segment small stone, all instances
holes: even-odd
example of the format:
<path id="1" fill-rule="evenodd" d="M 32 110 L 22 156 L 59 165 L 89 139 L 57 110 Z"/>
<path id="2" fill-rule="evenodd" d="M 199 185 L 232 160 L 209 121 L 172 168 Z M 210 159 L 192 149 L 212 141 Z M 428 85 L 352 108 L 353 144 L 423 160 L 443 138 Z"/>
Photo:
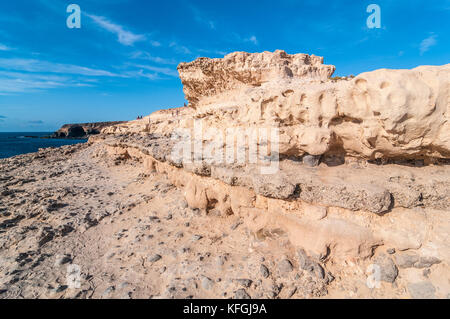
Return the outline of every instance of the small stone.
<path id="1" fill-rule="evenodd" d="M 289 287 L 285 287 L 287 288 L 282 290 L 286 292 L 284 293 L 283 294 L 283 299 L 291 298 L 295 293 L 297 291 L 297 287 L 293 286 Z"/>
<path id="2" fill-rule="evenodd" d="M 66 285 L 59 285 L 58 287 L 53 289 L 54 294 L 55 293 L 58 293 L 63 291 L 67 289 L 69 287 Z"/>
<path id="3" fill-rule="evenodd" d="M 192 240 L 195 241 L 201 240 L 203 237 L 204 236 L 198 235 L 193 235 Z"/>
<path id="4" fill-rule="evenodd" d="M 203 288 L 207 290 L 209 290 L 213 287 L 214 283 L 215 282 L 211 279 L 205 276 L 203 276 L 201 282 Z"/>
<path id="5" fill-rule="evenodd" d="M 245 290 L 241 288 L 236 291 L 234 295 L 234 299 L 251 299 L 251 298 Z"/>
<path id="6" fill-rule="evenodd" d="M 116 254 L 117 253 L 112 252 L 114 253 L 109 253 L 111 254 L 106 255 L 106 259 L 110 259 L 114 257 Z"/>
<path id="7" fill-rule="evenodd" d="M 243 222 L 239 221 L 235 223 L 229 228 L 232 230 L 234 230 L 242 224 L 242 223 Z"/>
<path id="8" fill-rule="evenodd" d="M 380 278 L 381 280 L 386 282 L 393 283 L 396 279 L 398 275 L 398 270 L 391 258 L 383 254 L 380 254 L 374 261 L 374 263 L 380 267 L 380 272 L 381 277 Z"/>
<path id="9" fill-rule="evenodd" d="M 327 283 L 332 283 L 330 282 L 334 281 L 335 277 L 329 272 L 327 274 Z"/>
<path id="10" fill-rule="evenodd" d="M 303 249 L 299 249 L 298 251 L 298 255 L 299 265 L 301 269 L 306 270 L 307 270 L 311 262 L 305 251 Z"/>
<path id="11" fill-rule="evenodd" d="M 260 265 L 260 270 L 261 274 L 264 278 L 268 278 L 270 274 L 270 273 L 267 267 L 263 264 Z"/>
<path id="12" fill-rule="evenodd" d="M 407 287 L 410 294 L 412 298 L 417 299 L 431 299 L 435 298 L 435 292 L 436 290 L 434 286 L 429 282 L 421 282 L 417 283 L 409 283 Z"/>
<path id="13" fill-rule="evenodd" d="M 413 266 L 416 268 L 426 268 L 430 267 L 435 264 L 439 264 L 441 261 L 441 260 L 435 257 L 420 257 L 419 261 Z"/>
<path id="14" fill-rule="evenodd" d="M 386 250 L 387 253 L 392 255 L 393 254 L 395 253 L 395 249 L 394 248 L 390 248 Z"/>
<path id="15" fill-rule="evenodd" d="M 408 254 L 399 254 L 394 256 L 397 265 L 401 268 L 411 268 L 415 266 L 413 265 L 419 261 L 419 257 L 418 255 Z"/>
<path id="16" fill-rule="evenodd" d="M 70 255 L 66 254 L 67 255 L 59 256 L 58 256 L 55 262 L 56 265 L 58 266 L 68 263 L 72 261 L 72 259 Z"/>
<path id="17" fill-rule="evenodd" d="M 287 273 L 293 271 L 293 267 L 291 262 L 287 259 L 283 259 L 278 265 L 278 269 L 279 269 L 281 273 Z"/>
<path id="18" fill-rule="evenodd" d="M 225 256 L 218 256 L 216 262 L 218 266 L 220 266 L 225 265 L 223 264 L 227 261 L 227 257 Z"/>
<path id="19" fill-rule="evenodd" d="M 246 288 L 249 288 L 252 283 L 252 280 L 248 279 L 236 279 L 236 283 L 237 282 L 241 285 Z"/>
<path id="20" fill-rule="evenodd" d="M 312 263 L 311 268 L 311 273 L 314 274 L 315 277 L 319 279 L 324 279 L 325 277 L 325 272 L 322 266 L 318 263 Z"/>
<path id="21" fill-rule="evenodd" d="M 102 295 L 104 297 L 110 294 L 115 291 L 115 287 L 113 286 L 111 286 L 106 289 L 105 290 Z"/>
<path id="22" fill-rule="evenodd" d="M 120 289 L 123 289 L 127 287 L 128 285 L 129 287 L 129 283 L 127 282 L 122 282 L 119 286 Z"/>
<path id="23" fill-rule="evenodd" d="M 305 155 L 302 160 L 304 164 L 310 167 L 313 167 L 318 166 L 320 159 L 321 156 L 319 155 L 320 156 L 309 155 Z"/>
<path id="24" fill-rule="evenodd" d="M 177 238 L 182 238 L 184 236 L 183 232 L 180 231 L 176 233 L 175 236 Z"/>
<path id="25" fill-rule="evenodd" d="M 148 259 L 148 261 L 153 263 L 159 261 L 162 257 L 160 255 L 156 254 L 151 256 Z"/>

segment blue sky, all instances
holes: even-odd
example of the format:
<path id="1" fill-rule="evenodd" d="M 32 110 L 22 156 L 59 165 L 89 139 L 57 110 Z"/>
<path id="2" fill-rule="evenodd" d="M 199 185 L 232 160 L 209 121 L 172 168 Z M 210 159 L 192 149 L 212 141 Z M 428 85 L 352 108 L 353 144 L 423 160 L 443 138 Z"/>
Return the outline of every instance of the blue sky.
<path id="1" fill-rule="evenodd" d="M 410 68 L 420 65 L 440 65 L 450 63 L 450 0 L 356 0 L 258 0 L 196 1 L 80 0 L 63 1 L 57 0 L 16 0 L 0 2 L 0 131 L 53 131 L 65 123 L 134 119 L 138 115 L 146 115 L 158 109 L 182 106 L 185 100 L 176 69 L 177 63 L 193 60 L 199 56 L 218 57 L 233 51 L 261 52 L 282 49 L 290 53 L 306 53 L 324 56 L 326 64 L 337 65 L 336 75 L 350 75 L 381 68 Z M 381 29 L 369 29 L 366 24 L 367 16 L 366 8 L 373 2 L 381 7 Z M 80 29 L 68 29 L 66 8 L 71 3 L 79 4 L 82 12 Z"/>

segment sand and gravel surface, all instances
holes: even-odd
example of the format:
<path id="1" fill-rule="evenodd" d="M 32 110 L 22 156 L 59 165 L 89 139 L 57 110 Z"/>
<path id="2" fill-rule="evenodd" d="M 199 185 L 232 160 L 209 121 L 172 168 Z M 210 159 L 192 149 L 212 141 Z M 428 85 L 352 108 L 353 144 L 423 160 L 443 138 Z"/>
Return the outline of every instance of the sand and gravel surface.
<path id="1" fill-rule="evenodd" d="M 96 156 L 98 145 L 82 144 L 58 148 L 42 149 L 36 153 L 0 160 L 0 298 L 291 298 L 319 297 L 327 295 L 327 287 L 334 279 L 331 274 L 316 274 L 299 269 L 296 253 L 283 234 L 267 234 L 260 239 L 248 232 L 236 216 L 220 216 L 189 208 L 181 191 L 168 182 L 165 175 L 157 173 L 145 174 L 141 164 L 134 162 L 118 163 L 106 158 Z"/>

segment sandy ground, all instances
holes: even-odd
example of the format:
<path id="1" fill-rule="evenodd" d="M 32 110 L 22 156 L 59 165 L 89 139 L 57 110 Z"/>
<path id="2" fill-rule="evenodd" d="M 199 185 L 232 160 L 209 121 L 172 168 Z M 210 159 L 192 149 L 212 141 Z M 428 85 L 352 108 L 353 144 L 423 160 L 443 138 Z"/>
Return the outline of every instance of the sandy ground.
<path id="1" fill-rule="evenodd" d="M 46 150 L 1 161 L 0 200 L 0 298 L 268 298 L 302 298 L 326 296 L 328 283 L 334 278 L 327 274 L 324 279 L 316 278 L 298 268 L 294 249 L 281 234 L 270 234 L 263 238 L 256 238 L 243 227 L 235 216 L 221 217 L 188 208 L 181 191 L 169 183 L 165 176 L 157 173 L 145 174 L 140 164 L 134 162 L 117 164 L 104 158 L 94 158 L 95 146 L 78 145 Z"/>
<path id="2" fill-rule="evenodd" d="M 213 210 L 208 213 L 188 207 L 182 191 L 170 183 L 164 174 L 145 172 L 142 163 L 130 160 L 122 161 L 98 155 L 101 144 L 82 144 L 40 151 L 0 161 L 0 298 L 257 298 L 410 298 L 413 289 L 417 298 L 433 295 L 435 289 L 430 282 L 448 281 L 448 269 L 444 263 L 434 265 L 432 269 L 405 269 L 394 283 L 382 282 L 380 288 L 368 289 L 364 266 L 350 263 L 332 274 L 322 268 L 306 271 L 301 268 L 298 250 L 292 246 L 283 231 L 253 235 L 247 230 L 236 215 L 223 216 Z M 408 286 L 410 282 L 417 282 L 416 286 Z"/>

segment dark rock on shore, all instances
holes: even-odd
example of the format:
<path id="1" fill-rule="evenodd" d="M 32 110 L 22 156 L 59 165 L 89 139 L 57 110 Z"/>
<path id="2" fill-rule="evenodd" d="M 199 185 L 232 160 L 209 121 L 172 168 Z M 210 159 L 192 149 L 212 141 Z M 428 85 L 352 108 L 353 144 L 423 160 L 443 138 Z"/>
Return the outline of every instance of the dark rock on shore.
<path id="1" fill-rule="evenodd" d="M 68 124 L 64 125 L 51 136 L 51 138 L 81 138 L 79 139 L 87 138 L 91 135 L 95 135 L 100 133 L 102 129 L 106 127 L 115 125 L 125 123 L 125 121 L 115 121 L 111 122 L 98 122 L 90 123 Z"/>

